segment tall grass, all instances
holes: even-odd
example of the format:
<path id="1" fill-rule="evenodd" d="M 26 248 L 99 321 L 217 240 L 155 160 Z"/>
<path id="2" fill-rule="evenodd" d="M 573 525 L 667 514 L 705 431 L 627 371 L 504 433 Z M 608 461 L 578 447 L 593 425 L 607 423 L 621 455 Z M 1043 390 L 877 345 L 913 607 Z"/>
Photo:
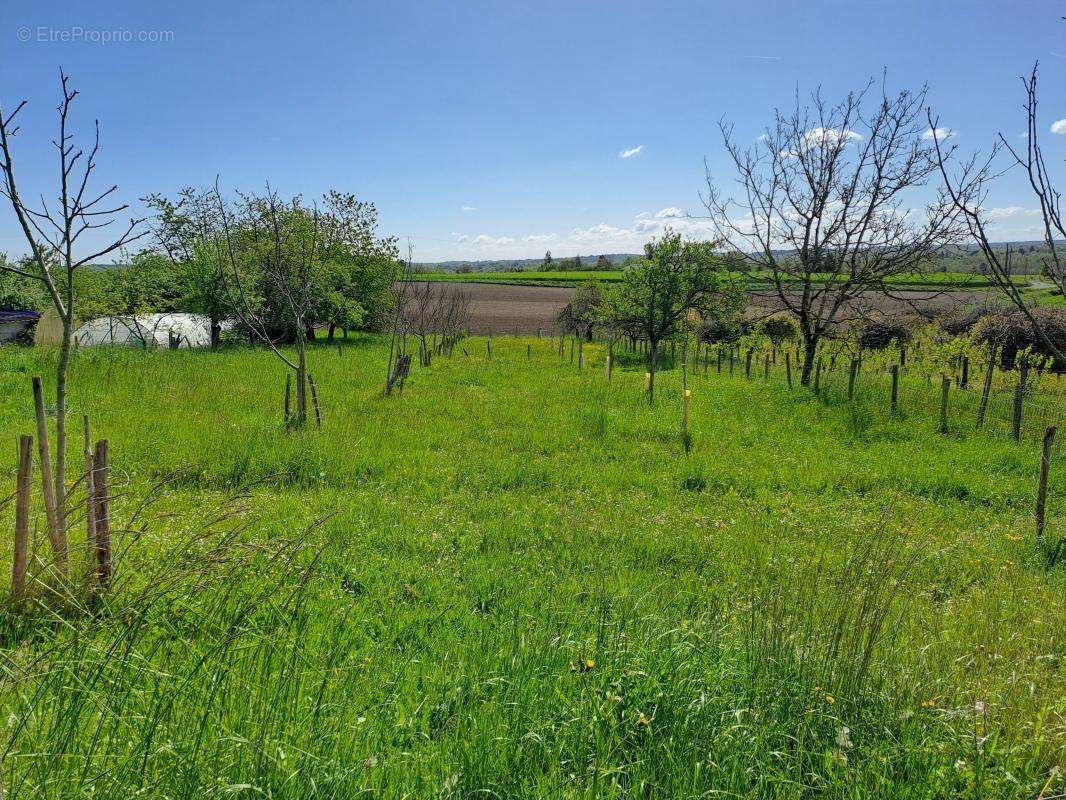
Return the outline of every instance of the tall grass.
<path id="1" fill-rule="evenodd" d="M 322 431 L 283 432 L 279 376 L 268 353 L 79 352 L 76 402 L 109 439 L 126 496 L 115 504 L 118 584 L 96 610 L 57 609 L 42 595 L 3 622 L 4 782 L 8 797 L 705 797 L 1030 797 L 1062 790 L 1052 770 L 1064 762 L 1062 631 L 1066 575 L 1044 570 L 1029 532 L 1028 499 L 1037 454 L 1008 441 L 960 435 L 944 438 L 870 409 L 861 440 L 843 409 L 755 381 L 691 375 L 693 449 L 686 457 L 679 440 L 680 378 L 667 370 L 655 408 L 642 401 L 642 371 L 619 369 L 608 387 L 600 370 L 559 364 L 551 343 L 534 340 L 534 363 L 526 362 L 526 341 L 496 338 L 491 362 L 459 355 L 414 372 L 402 399 L 378 396 L 383 347 L 373 339 L 311 354 L 327 417 Z M 31 423 L 26 376 L 40 369 L 38 352 L 0 352 L 0 422 L 12 435 Z M 1062 496 L 1064 475 L 1055 474 L 1051 496 Z"/>

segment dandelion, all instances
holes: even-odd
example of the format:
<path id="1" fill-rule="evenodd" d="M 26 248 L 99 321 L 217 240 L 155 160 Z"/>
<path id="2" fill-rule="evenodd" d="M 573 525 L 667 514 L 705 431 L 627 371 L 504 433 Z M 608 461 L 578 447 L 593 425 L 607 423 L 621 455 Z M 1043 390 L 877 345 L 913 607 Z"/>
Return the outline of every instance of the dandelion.
<path id="1" fill-rule="evenodd" d="M 650 727 L 650 721 L 644 712 L 639 712 L 637 721 L 639 725 L 646 727 Z"/>
<path id="2" fill-rule="evenodd" d="M 1013 542 L 1017 542 L 1022 541 L 1023 537 L 1021 535 L 1011 534 L 1007 534 L 1004 538 L 1008 541 Z"/>
<path id="3" fill-rule="evenodd" d="M 838 747 L 842 750 L 853 747 L 853 743 L 850 737 L 850 730 L 847 726 L 843 726 L 839 729 L 836 740 Z"/>
<path id="4" fill-rule="evenodd" d="M 836 703 L 836 700 L 834 696 L 830 694 L 825 694 L 825 702 L 831 705 Z"/>
<path id="5" fill-rule="evenodd" d="M 931 699 L 926 699 L 921 702 L 921 707 L 928 709 L 935 707 L 935 700 Z"/>
<path id="6" fill-rule="evenodd" d="M 586 670 L 591 670 L 595 667 L 596 663 L 594 659 L 588 658 L 584 662 L 584 666 Z"/>

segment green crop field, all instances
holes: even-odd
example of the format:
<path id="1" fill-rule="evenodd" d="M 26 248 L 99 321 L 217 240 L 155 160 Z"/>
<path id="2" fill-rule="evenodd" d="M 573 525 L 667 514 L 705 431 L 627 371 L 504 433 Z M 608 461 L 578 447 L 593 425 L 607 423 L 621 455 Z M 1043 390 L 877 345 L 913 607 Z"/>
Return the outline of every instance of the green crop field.
<path id="1" fill-rule="evenodd" d="M 601 346 L 589 345 L 586 370 L 560 362 L 550 340 L 495 339 L 489 362 L 484 341 L 470 338 L 427 368 L 414 367 L 402 396 L 382 397 L 388 342 L 369 338 L 311 348 L 310 362 L 324 411 L 324 426 L 286 433 L 280 421 L 285 372 L 269 351 L 79 351 L 72 370 L 72 403 L 111 444 L 116 583 L 90 610 L 40 585 L 22 609 L 6 608 L 2 620 L 2 767 L 5 798 L 582 798 L 1052 798 L 1066 791 L 1066 567 L 1049 567 L 1031 519 L 1039 447 L 957 420 L 943 436 L 932 418 L 870 397 L 854 404 L 736 375 L 690 375 L 692 450 L 686 455 L 679 436 L 682 370 L 661 372 L 654 408 L 642 398 L 643 366 L 624 355 L 607 385 Z M 34 430 L 30 375 L 52 373 L 48 350 L 0 347 L 0 428 L 8 441 L 7 496 L 14 486 L 14 438 Z M 1059 447 L 1051 471 L 1049 531 L 1061 536 L 1066 522 L 1066 462 Z M 10 575 L 9 545 L 0 565 Z"/>

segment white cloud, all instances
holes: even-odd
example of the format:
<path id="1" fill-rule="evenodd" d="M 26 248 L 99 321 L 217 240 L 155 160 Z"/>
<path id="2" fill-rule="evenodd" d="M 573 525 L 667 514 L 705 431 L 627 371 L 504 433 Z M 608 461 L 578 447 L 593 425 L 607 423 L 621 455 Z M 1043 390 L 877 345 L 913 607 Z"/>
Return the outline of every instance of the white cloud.
<path id="1" fill-rule="evenodd" d="M 985 214 L 988 219 L 992 221 L 1000 221 L 1024 216 L 1033 217 L 1040 215 L 1040 210 L 1035 208 L 1030 209 L 1018 206 L 1011 206 L 1009 207 L 998 207 L 985 210 Z"/>
<path id="2" fill-rule="evenodd" d="M 566 233 L 533 233 L 495 236 L 484 233 L 476 234 L 452 233 L 453 248 L 441 256 L 449 259 L 460 258 L 476 259 L 499 258 L 537 258 L 547 245 L 557 256 L 564 257 L 579 253 L 640 253 L 647 242 L 662 235 L 669 228 L 687 238 L 701 240 L 711 240 L 716 238 L 711 220 L 691 217 L 684 208 L 669 206 L 654 212 L 647 211 L 636 214 L 629 223 L 613 224 L 605 222 L 585 227 L 575 227 Z"/>
<path id="3" fill-rule="evenodd" d="M 687 213 L 682 209 L 675 207 L 668 207 L 661 210 L 655 214 L 655 219 L 665 219 L 682 218 L 687 216 Z"/>
<path id="4" fill-rule="evenodd" d="M 514 244 L 516 240 L 512 237 L 505 236 L 495 237 L 485 234 L 481 234 L 470 240 L 473 244 L 480 247 L 489 246 L 496 246 L 494 247 L 506 246 Z"/>
<path id="5" fill-rule="evenodd" d="M 848 129 L 823 128 L 819 127 L 808 130 L 802 137 L 801 145 L 805 150 L 817 147 L 834 145 L 843 142 L 856 141 L 864 139 L 861 135 Z"/>
<path id="6" fill-rule="evenodd" d="M 953 129 L 938 127 L 928 129 L 923 133 L 921 138 L 924 140 L 932 140 L 935 135 L 935 138 L 942 141 L 953 137 L 957 134 Z"/>
<path id="7" fill-rule="evenodd" d="M 628 159 L 640 154 L 642 152 L 644 145 L 639 145 L 633 148 L 621 151 L 617 154 L 619 159 Z"/>
<path id="8" fill-rule="evenodd" d="M 463 212 L 473 212 L 478 210 L 477 207 L 472 206 L 468 205 L 463 205 L 460 210 Z"/>
<path id="9" fill-rule="evenodd" d="M 1055 134 L 1066 135 L 1066 119 L 1061 119 L 1052 123 L 1050 127 L 1050 133 Z"/>

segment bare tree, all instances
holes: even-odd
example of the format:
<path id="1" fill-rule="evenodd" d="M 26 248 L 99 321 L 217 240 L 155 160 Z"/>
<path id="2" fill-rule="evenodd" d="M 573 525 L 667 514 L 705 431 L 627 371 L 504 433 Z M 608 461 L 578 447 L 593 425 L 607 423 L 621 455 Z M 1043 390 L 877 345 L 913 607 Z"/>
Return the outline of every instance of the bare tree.
<path id="1" fill-rule="evenodd" d="M 388 366 L 384 391 L 385 396 L 390 394 L 395 381 L 395 374 L 396 366 L 402 362 L 406 355 L 406 340 L 408 325 L 408 321 L 405 315 L 405 310 L 412 283 L 413 272 L 412 249 L 409 239 L 408 244 L 408 257 L 399 280 L 394 282 L 394 296 L 395 308 L 391 328 Z"/>
<path id="2" fill-rule="evenodd" d="M 59 133 L 52 143 L 58 152 L 59 182 L 56 205 L 50 207 L 42 194 L 40 209 L 30 208 L 25 204 L 16 180 L 11 141 L 20 130 L 14 120 L 28 102 L 22 100 L 9 115 L 0 107 L 0 147 L 3 181 L 0 192 L 8 201 L 17 219 L 30 251 L 30 257 L 17 265 L 1 262 L 0 269 L 42 282 L 62 324 L 62 336 L 56 368 L 55 420 L 56 428 L 55 468 L 56 522 L 60 528 L 64 528 L 67 509 L 66 459 L 67 431 L 67 385 L 75 322 L 74 275 L 81 267 L 118 250 L 145 235 L 147 231 L 138 232 L 142 219 L 131 219 L 123 232 L 105 243 L 82 248 L 79 241 L 84 234 L 109 227 L 128 204 L 114 204 L 115 185 L 100 192 L 90 189 L 90 181 L 96 168 L 100 145 L 99 124 L 96 120 L 93 144 L 87 152 L 76 144 L 70 126 L 72 105 L 79 92 L 70 87 L 69 77 L 60 69 L 61 100 L 58 106 Z M 63 569 L 66 555 L 56 553 L 57 564 Z"/>
<path id="3" fill-rule="evenodd" d="M 744 254 L 743 271 L 770 281 L 778 303 L 797 318 L 803 343 L 802 384 L 809 384 L 819 343 L 831 329 L 852 315 L 861 315 L 868 293 L 893 296 L 889 281 L 898 276 L 921 271 L 934 259 L 937 249 L 956 240 L 962 233 L 956 209 L 941 189 L 921 211 L 905 205 L 910 190 L 924 186 L 937 168 L 922 113 L 926 90 L 889 95 L 882 84 L 879 95 L 871 98 L 874 81 L 834 106 L 827 104 L 817 90 L 806 107 L 797 99 L 794 111 L 776 113 L 775 122 L 751 149 L 738 146 L 731 125 L 720 125 L 725 145 L 737 172 L 741 200 L 728 199 L 707 172 L 708 192 L 704 200 L 717 233 L 726 243 Z"/>
<path id="4" fill-rule="evenodd" d="M 1001 132 L 987 159 L 975 154 L 960 164 L 953 174 L 948 166 L 956 148 L 946 145 L 947 132 L 939 126 L 939 120 L 927 109 L 927 119 L 934 144 L 936 161 L 951 200 L 964 222 L 967 230 L 983 256 L 987 273 L 998 287 L 1024 316 L 1042 342 L 1057 360 L 1066 362 L 1066 354 L 1041 323 L 1014 277 L 1013 250 L 1009 245 L 1000 250 L 993 247 L 988 234 L 989 217 L 983 206 L 991 182 L 1001 173 L 994 168 L 998 158 L 1005 153 L 1009 159 L 1009 168 L 1021 168 L 1025 172 L 1031 190 L 1039 206 L 1042 234 L 1048 253 L 1042 264 L 1044 274 L 1066 295 L 1066 264 L 1063 241 L 1066 237 L 1061 208 L 1061 195 L 1048 171 L 1042 148 L 1039 144 L 1037 82 L 1038 64 L 1035 64 L 1030 76 L 1021 78 L 1025 93 L 1024 109 L 1026 118 L 1025 149 L 1016 148 Z"/>
<path id="5" fill-rule="evenodd" d="M 463 290 L 445 283 L 440 283 L 433 314 L 435 331 L 440 337 L 435 349 L 440 353 L 451 355 L 456 344 L 469 324 L 470 310 L 470 296 Z"/>
<path id="6" fill-rule="evenodd" d="M 407 327 L 419 341 L 419 349 L 420 365 L 424 367 L 430 366 L 433 353 L 429 341 L 429 336 L 434 333 L 439 324 L 438 315 L 440 311 L 440 293 L 433 290 L 435 285 L 427 280 L 414 286 L 407 301 L 404 311 Z"/>
<path id="7" fill-rule="evenodd" d="M 296 407 L 294 418 L 285 422 L 300 428 L 307 418 L 306 316 L 312 300 L 310 286 L 318 238 L 318 210 L 308 213 L 297 198 L 286 203 L 268 186 L 264 196 L 245 195 L 237 212 L 228 208 L 216 186 L 216 194 L 223 234 L 215 239 L 220 261 L 227 262 L 226 284 L 230 297 L 230 305 L 243 325 L 259 340 L 268 346 L 281 361 L 295 373 Z M 256 298 L 246 284 L 245 267 L 251 267 L 261 279 L 263 291 L 277 293 L 283 301 L 280 305 L 288 311 L 288 319 L 281 321 L 264 319 Z M 295 361 L 277 346 L 285 338 L 291 338 L 297 348 Z"/>

